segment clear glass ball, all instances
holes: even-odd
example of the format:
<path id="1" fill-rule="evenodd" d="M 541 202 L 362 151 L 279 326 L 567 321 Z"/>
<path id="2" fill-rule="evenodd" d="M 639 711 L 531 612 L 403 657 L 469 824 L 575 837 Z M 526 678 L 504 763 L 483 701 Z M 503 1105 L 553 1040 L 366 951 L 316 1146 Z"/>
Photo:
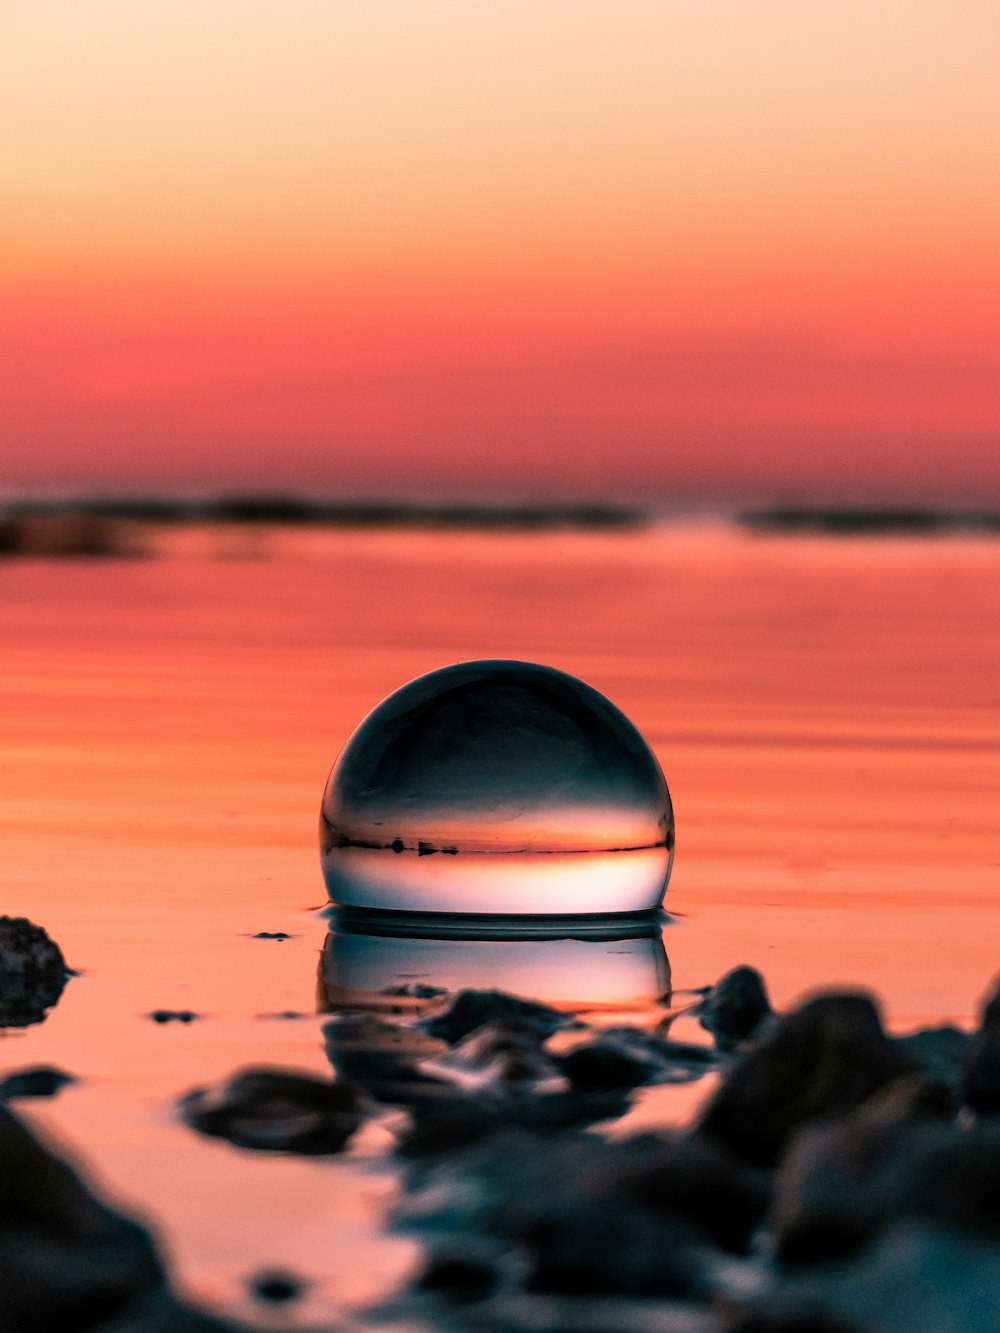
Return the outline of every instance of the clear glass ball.
<path id="1" fill-rule="evenodd" d="M 322 863 L 329 894 L 336 903 L 365 909 L 496 917 L 611 914 L 651 911 L 661 903 L 673 859 L 674 827 L 670 797 L 659 763 L 637 729 L 606 697 L 576 678 L 549 667 L 519 661 L 489 660 L 456 664 L 424 675 L 391 694 L 368 715 L 349 739 L 330 774 L 323 797 L 320 826 Z"/>

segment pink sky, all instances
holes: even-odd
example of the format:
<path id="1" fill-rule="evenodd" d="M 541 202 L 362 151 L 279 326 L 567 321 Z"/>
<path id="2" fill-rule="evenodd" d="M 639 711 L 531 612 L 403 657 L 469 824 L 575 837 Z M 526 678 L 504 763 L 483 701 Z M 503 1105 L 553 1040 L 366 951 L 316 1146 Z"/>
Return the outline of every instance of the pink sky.
<path id="1" fill-rule="evenodd" d="M 1000 16 L 986 3 L 759 0 L 496 0 L 353 1 L 185 0 L 162 8 L 115 0 L 8 6 L 0 62 L 0 489 L 302 489 L 333 495 L 580 495 L 698 502 L 747 496 L 1000 500 L 1000 95 L 997 91 Z"/>

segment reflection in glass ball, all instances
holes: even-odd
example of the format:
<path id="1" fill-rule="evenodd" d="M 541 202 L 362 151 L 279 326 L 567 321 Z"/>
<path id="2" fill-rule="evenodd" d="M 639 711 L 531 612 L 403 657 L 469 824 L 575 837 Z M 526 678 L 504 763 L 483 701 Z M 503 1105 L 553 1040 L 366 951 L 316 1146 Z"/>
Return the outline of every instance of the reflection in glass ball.
<path id="1" fill-rule="evenodd" d="M 360 725 L 344 748 L 327 782 L 321 814 L 321 854 L 329 895 L 335 902 L 368 909 L 489 915 L 563 915 L 649 911 L 660 904 L 669 874 L 674 832 L 670 796 L 658 762 L 639 732 L 609 700 L 583 682 L 553 668 L 515 661 L 477 661 L 447 667 L 414 680 L 386 698 Z"/>

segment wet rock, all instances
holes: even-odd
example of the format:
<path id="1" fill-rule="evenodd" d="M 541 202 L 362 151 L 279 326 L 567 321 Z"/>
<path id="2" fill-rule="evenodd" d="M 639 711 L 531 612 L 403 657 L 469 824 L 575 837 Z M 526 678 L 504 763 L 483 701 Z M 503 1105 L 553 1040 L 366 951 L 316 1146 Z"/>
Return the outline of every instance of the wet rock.
<path id="1" fill-rule="evenodd" d="M 652 1080 L 657 1068 L 656 1062 L 628 1049 L 627 1044 L 605 1037 L 581 1044 L 558 1058 L 557 1067 L 576 1091 L 595 1092 L 635 1089 Z"/>
<path id="2" fill-rule="evenodd" d="M 484 1114 L 472 1105 L 460 1105 L 439 1109 L 432 1113 L 414 1114 L 407 1125 L 399 1131 L 397 1139 L 397 1153 L 404 1158 L 430 1158 L 440 1154 L 449 1155 L 458 1152 L 489 1137 L 501 1128 L 496 1118 Z"/>
<path id="3" fill-rule="evenodd" d="M 497 1100 L 538 1095 L 567 1089 L 569 1084 L 556 1062 L 543 1051 L 544 1033 L 534 1026 L 519 1019 L 493 1020 L 456 1043 L 445 1055 L 422 1063 L 423 1072 L 450 1082 L 459 1090 L 469 1095 Z"/>
<path id="4" fill-rule="evenodd" d="M 796 1137 L 777 1174 L 772 1222 L 776 1255 L 786 1265 L 828 1261 L 856 1253 L 901 1212 L 920 1208 L 921 1194 L 935 1186 L 907 1173 L 918 1169 L 912 1139 L 906 1138 L 912 1127 L 930 1122 L 937 1138 L 941 1131 L 950 1139 L 951 1095 L 945 1086 L 915 1075 L 900 1079 L 880 1090 L 855 1112 L 836 1123 L 805 1129 Z M 932 1216 L 942 1201 L 933 1197 L 930 1201 Z"/>
<path id="5" fill-rule="evenodd" d="M 632 1298 L 626 1295 L 585 1295 L 534 1293 L 503 1290 L 489 1300 L 462 1308 L 460 1320 L 444 1325 L 462 1333 L 550 1333 L 659 1333 L 719 1333 L 718 1323 L 708 1310 L 682 1298 Z"/>
<path id="6" fill-rule="evenodd" d="M 0 1080 L 0 1101 L 24 1098 L 42 1098 L 54 1096 L 63 1088 L 76 1082 L 75 1077 L 52 1066 L 34 1066 L 10 1072 Z"/>
<path id="7" fill-rule="evenodd" d="M 420 1294 L 429 1293 L 451 1304 L 462 1305 L 481 1301 L 493 1295 L 505 1281 L 506 1271 L 510 1266 L 509 1257 L 496 1247 L 477 1238 L 453 1238 L 433 1249 L 427 1257 L 424 1266 L 412 1282 L 412 1290 Z"/>
<path id="8" fill-rule="evenodd" d="M 923 1075 L 948 1087 L 951 1092 L 956 1110 L 962 1104 L 963 1096 L 962 1082 L 964 1069 L 968 1058 L 971 1040 L 970 1034 L 952 1025 L 942 1025 L 931 1028 L 927 1028 L 892 1039 L 894 1045 Z"/>
<path id="9" fill-rule="evenodd" d="M 747 1316 L 764 1322 L 737 1324 L 738 1333 L 759 1329 L 774 1330 L 824 1328 L 804 1321 L 823 1318 L 856 1333 L 994 1333 L 1000 1326 L 1000 1248 L 973 1243 L 946 1230 L 919 1223 L 903 1223 L 892 1228 L 859 1260 L 846 1264 L 825 1264 L 790 1281 L 778 1280 L 773 1287 L 748 1301 Z"/>
<path id="10" fill-rule="evenodd" d="M 467 990 L 459 992 L 445 1011 L 423 1021 L 422 1026 L 427 1033 L 452 1045 L 487 1023 L 513 1021 L 532 1027 L 544 1036 L 550 1035 L 569 1021 L 566 1016 L 548 1006 L 498 991 Z"/>
<path id="11" fill-rule="evenodd" d="M 194 1089 L 178 1101 L 182 1117 L 189 1126 L 206 1135 L 223 1138 L 237 1146 L 249 1149 L 315 1155 L 338 1153 L 363 1121 L 363 1098 L 357 1087 L 345 1081 L 329 1082 L 308 1075 L 267 1068 L 247 1068 L 217 1087 Z"/>
<path id="12" fill-rule="evenodd" d="M 11 1112 L 0 1106 L 0 1328 L 14 1330 L 56 1330 L 60 1333 L 120 1317 L 142 1298 L 163 1285 L 164 1273 L 149 1237 L 141 1227 L 99 1203 L 69 1166 L 53 1156 Z"/>
<path id="13" fill-rule="evenodd" d="M 997 982 L 985 1002 L 981 1012 L 980 1025 L 971 1040 L 963 1072 L 961 1089 L 963 1103 L 980 1115 L 988 1116 L 1000 1113 L 1000 982 Z"/>
<path id="14" fill-rule="evenodd" d="M 301 1297 L 306 1289 L 306 1283 L 295 1274 L 281 1269 L 268 1269 L 257 1273 L 248 1280 L 249 1293 L 257 1300 L 269 1304 L 286 1304 Z"/>
<path id="15" fill-rule="evenodd" d="M 69 973 L 61 951 L 44 929 L 23 918 L 0 916 L 0 1027 L 23 1027 L 43 1021 L 49 1009 L 59 1001 Z"/>
<path id="16" fill-rule="evenodd" d="M 186 1010 L 178 1010 L 158 1009 L 151 1012 L 148 1016 L 152 1021 L 160 1025 L 171 1023 L 189 1024 L 203 1017 L 194 1011 Z"/>
<path id="17" fill-rule="evenodd" d="M 733 1254 L 745 1254 L 767 1208 L 771 1194 L 765 1174 L 745 1166 L 721 1146 L 690 1135 L 661 1133 L 639 1135 L 607 1145 L 594 1152 L 582 1172 L 580 1188 L 596 1198 L 626 1200 L 651 1212 L 680 1215 L 696 1226 L 713 1244 Z"/>
<path id="18" fill-rule="evenodd" d="M 273 932 L 261 931 L 254 934 L 251 938 L 263 940 L 272 940 L 282 942 L 296 937 L 286 932 L 282 931 Z"/>
<path id="19" fill-rule="evenodd" d="M 418 1066 L 423 1062 L 444 1054 L 447 1049 L 444 1043 L 430 1038 L 418 1028 L 409 1028 L 368 1014 L 339 1016 L 324 1025 L 323 1032 L 326 1055 L 338 1076 L 361 1085 L 377 1100 L 389 1105 L 409 1106 L 440 1097 L 450 1092 L 445 1081 L 423 1072 Z"/>
<path id="20" fill-rule="evenodd" d="M 138 1224 L 102 1203 L 69 1165 L 52 1154 L 13 1112 L 0 1106 L 0 1328 L 5 1333 L 251 1333 L 240 1325 L 216 1319 L 183 1305 L 172 1295 L 161 1260 L 148 1233 Z"/>
<path id="21" fill-rule="evenodd" d="M 740 1055 L 702 1113 L 698 1126 L 699 1132 L 726 1144 L 748 1162 L 770 1167 L 778 1160 L 793 1132 L 813 1120 L 835 1118 L 849 1112 L 887 1083 L 913 1069 L 911 1062 L 886 1037 L 873 1001 L 864 994 L 834 993 L 817 997 L 779 1019 L 757 1042 Z"/>
<path id="22" fill-rule="evenodd" d="M 584 1038 L 561 1050 L 557 1057 L 559 1066 L 575 1088 L 581 1091 L 628 1090 L 647 1084 L 684 1083 L 701 1077 L 717 1064 L 715 1052 L 708 1048 L 674 1041 L 636 1027 L 620 1026 L 606 1029 L 597 1036 Z"/>
<path id="23" fill-rule="evenodd" d="M 733 1313 L 723 1318 L 713 1329 L 713 1333 L 869 1333 L 860 1324 L 823 1313 L 806 1302 L 801 1303 L 799 1309 Z"/>
<path id="24" fill-rule="evenodd" d="M 719 1050 L 727 1053 L 744 1041 L 755 1036 L 772 1015 L 772 1011 L 763 977 L 755 968 L 744 965 L 730 970 L 710 990 L 698 1007 L 699 1021 L 704 1028 L 711 1033 Z"/>
<path id="25" fill-rule="evenodd" d="M 516 1262 L 527 1290 L 578 1294 L 671 1295 L 701 1300 L 709 1290 L 707 1274 L 716 1245 L 741 1253 L 763 1215 L 767 1194 L 758 1176 L 713 1145 L 680 1135 L 652 1135 L 610 1143 L 591 1135 L 565 1134 L 551 1138 L 507 1130 L 462 1151 L 421 1160 L 408 1174 L 408 1189 L 397 1210 L 397 1221 L 407 1229 L 429 1237 L 435 1247 L 452 1238 L 488 1242 Z"/>

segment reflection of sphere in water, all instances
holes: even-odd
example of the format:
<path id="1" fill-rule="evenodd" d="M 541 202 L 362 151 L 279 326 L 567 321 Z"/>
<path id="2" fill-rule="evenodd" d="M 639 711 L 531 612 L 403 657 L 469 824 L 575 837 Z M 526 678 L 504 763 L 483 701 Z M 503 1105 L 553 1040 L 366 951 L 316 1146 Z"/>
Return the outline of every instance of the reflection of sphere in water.
<path id="1" fill-rule="evenodd" d="M 573 677 L 548 667 L 513 661 L 459 663 L 419 678 L 390 695 L 365 719 L 345 746 L 327 784 L 322 804 L 321 849 L 328 890 L 333 901 L 370 909 L 498 915 L 617 913 L 650 910 L 661 902 L 673 852 L 673 818 L 668 790 L 657 761 L 636 728 L 603 695 Z"/>
<path id="2" fill-rule="evenodd" d="M 363 1011 L 393 1015 L 418 1014 L 440 1008 L 444 993 L 499 990 L 577 1013 L 645 1011 L 670 999 L 671 974 L 659 919 L 647 917 L 584 919 L 561 917 L 557 926 L 522 931 L 485 924 L 482 935 L 434 927 L 431 918 L 396 917 L 371 918 L 359 914 L 339 919 L 323 945 L 318 974 L 318 1005 L 321 1011 Z"/>

